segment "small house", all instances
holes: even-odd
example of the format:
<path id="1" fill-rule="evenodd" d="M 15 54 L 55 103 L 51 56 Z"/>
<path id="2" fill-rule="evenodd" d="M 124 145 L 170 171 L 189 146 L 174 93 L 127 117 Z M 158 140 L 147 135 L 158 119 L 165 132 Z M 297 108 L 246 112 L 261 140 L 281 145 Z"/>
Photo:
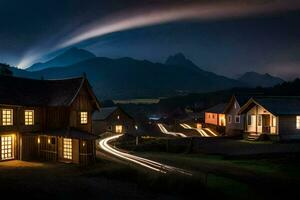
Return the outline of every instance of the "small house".
<path id="1" fill-rule="evenodd" d="M 239 113 L 240 109 L 251 97 L 244 95 L 233 95 L 227 105 L 224 112 L 226 116 L 226 123 L 225 134 L 228 136 L 239 135 L 243 133 L 244 129 L 244 115 L 240 115 Z"/>
<path id="2" fill-rule="evenodd" d="M 122 134 L 127 133 L 129 134 L 134 132 L 136 130 L 134 117 L 132 117 L 121 108 L 119 107 L 105 107 L 100 109 L 100 111 L 95 112 L 93 115 L 93 133 L 97 135 L 99 135 L 105 132 L 110 132 Z"/>
<path id="3" fill-rule="evenodd" d="M 97 138 L 92 132 L 92 121 L 91 117 L 94 112 L 100 108 L 97 100 L 87 79 L 83 77 L 57 80 L 37 80 L 0 75 L 0 148 L 1 154 L 0 161 L 5 161 L 14 159 L 23 160 L 36 160 L 57 161 L 80 164 L 87 164 L 95 160 L 96 153 L 95 142 Z"/>
<path id="4" fill-rule="evenodd" d="M 252 98 L 240 109 L 239 114 L 245 115 L 245 125 L 244 129 L 246 138 L 247 137 L 250 139 L 256 139 L 262 136 L 265 136 L 271 139 L 278 140 L 283 140 L 300 139 L 300 97 L 256 97 Z"/>
<path id="5" fill-rule="evenodd" d="M 203 111 L 204 112 L 205 124 L 205 125 L 214 129 L 220 132 L 224 132 L 226 124 L 226 118 L 225 111 L 224 113 L 227 104 L 226 103 L 222 103 L 214 106 Z"/>

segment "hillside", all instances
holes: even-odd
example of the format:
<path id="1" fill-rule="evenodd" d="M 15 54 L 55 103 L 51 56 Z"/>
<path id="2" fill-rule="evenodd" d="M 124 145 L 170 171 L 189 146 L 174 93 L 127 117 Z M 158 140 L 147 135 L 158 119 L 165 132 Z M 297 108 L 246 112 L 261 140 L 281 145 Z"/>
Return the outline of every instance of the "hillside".
<path id="1" fill-rule="evenodd" d="M 41 70 L 52 67 L 62 67 L 70 65 L 92 58 L 96 57 L 94 54 L 88 51 L 74 47 L 69 49 L 63 53 L 44 63 L 38 63 L 34 64 L 30 67 L 25 70 L 30 71 L 36 71 Z"/>

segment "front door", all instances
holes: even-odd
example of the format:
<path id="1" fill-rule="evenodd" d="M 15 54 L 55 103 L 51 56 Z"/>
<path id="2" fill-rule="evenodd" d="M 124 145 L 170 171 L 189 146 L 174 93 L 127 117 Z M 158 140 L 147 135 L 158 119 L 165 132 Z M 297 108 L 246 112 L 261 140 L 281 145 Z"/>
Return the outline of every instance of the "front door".
<path id="1" fill-rule="evenodd" d="M 14 137 L 12 135 L 8 135 L 6 136 L 1 136 L 1 160 L 5 160 L 14 159 Z"/>
<path id="2" fill-rule="evenodd" d="M 262 132 L 265 133 L 270 133 L 270 115 L 262 115 Z"/>

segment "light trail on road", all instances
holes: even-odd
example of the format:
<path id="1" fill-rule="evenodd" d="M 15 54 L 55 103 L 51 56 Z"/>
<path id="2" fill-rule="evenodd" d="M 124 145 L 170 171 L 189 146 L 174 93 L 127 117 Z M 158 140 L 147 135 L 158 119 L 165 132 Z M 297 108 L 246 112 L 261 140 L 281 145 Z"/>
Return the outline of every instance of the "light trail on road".
<path id="1" fill-rule="evenodd" d="M 108 143 L 113 140 L 117 139 L 122 136 L 122 134 L 118 134 L 120 135 L 111 136 L 101 140 L 99 143 L 101 149 L 107 153 L 108 153 L 115 156 L 127 161 L 134 163 L 148 169 L 165 174 L 166 173 L 177 173 L 190 176 L 193 174 L 185 170 L 167 165 L 151 160 L 140 157 L 126 153 L 120 151 L 110 146 Z"/>
<path id="2" fill-rule="evenodd" d="M 190 129 L 195 130 L 202 136 L 205 137 L 212 137 L 205 132 L 207 131 L 214 136 L 217 136 L 217 134 L 216 134 L 208 128 L 203 128 L 205 129 L 199 128 L 194 128 L 190 126 L 189 125 L 184 123 L 185 124 L 180 124 L 180 126 L 186 129 Z"/>
<path id="3" fill-rule="evenodd" d="M 172 135 L 178 137 L 178 136 L 183 137 L 187 137 L 185 134 L 176 132 L 170 132 L 162 125 L 164 124 L 159 123 L 157 124 L 161 132 L 165 134 Z"/>

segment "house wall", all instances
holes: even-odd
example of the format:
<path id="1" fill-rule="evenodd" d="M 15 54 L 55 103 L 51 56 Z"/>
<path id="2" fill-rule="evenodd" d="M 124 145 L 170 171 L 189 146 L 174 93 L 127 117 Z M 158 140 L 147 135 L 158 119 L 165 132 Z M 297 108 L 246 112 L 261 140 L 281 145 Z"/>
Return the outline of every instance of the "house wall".
<path id="1" fill-rule="evenodd" d="M 245 122 L 246 132 L 254 132 L 261 133 L 263 132 L 262 128 L 262 124 L 260 127 L 258 124 L 258 115 L 270 115 L 269 121 L 270 125 L 270 133 L 273 134 L 277 134 L 278 132 L 277 127 L 278 122 L 278 118 L 262 107 L 258 105 L 255 105 L 248 111 L 245 117 Z M 248 118 L 251 117 L 252 119 L 252 124 L 250 125 L 248 125 Z M 272 121 L 273 119 L 274 117 L 276 121 L 275 124 L 275 126 L 274 127 Z"/>
<path id="2" fill-rule="evenodd" d="M 218 114 L 216 113 L 211 113 L 205 112 L 205 123 L 207 124 L 218 125 Z"/>
<path id="3" fill-rule="evenodd" d="M 82 87 L 77 97 L 72 104 L 70 108 L 70 115 L 69 119 L 70 127 L 73 127 L 79 130 L 88 132 L 92 132 L 92 113 L 93 113 L 95 109 L 92 104 L 90 95 L 89 95 L 86 87 Z M 88 123 L 86 124 L 81 124 L 80 121 L 80 112 L 88 112 Z"/>
<path id="4" fill-rule="evenodd" d="M 296 129 L 296 116 L 294 115 L 292 116 L 280 116 L 279 119 L 279 129 L 280 139 L 285 140 L 296 139 L 300 139 L 300 129 Z"/>
<path id="5" fill-rule="evenodd" d="M 244 129 L 244 115 L 239 115 L 238 113 L 240 109 L 240 106 L 238 102 L 236 100 L 230 107 L 226 114 L 226 131 L 225 129 L 226 135 L 234 135 L 242 133 L 242 132 Z M 235 122 L 235 118 L 236 116 L 240 116 L 240 121 L 239 123 Z M 231 122 L 229 122 L 229 116 L 231 116 Z"/>

